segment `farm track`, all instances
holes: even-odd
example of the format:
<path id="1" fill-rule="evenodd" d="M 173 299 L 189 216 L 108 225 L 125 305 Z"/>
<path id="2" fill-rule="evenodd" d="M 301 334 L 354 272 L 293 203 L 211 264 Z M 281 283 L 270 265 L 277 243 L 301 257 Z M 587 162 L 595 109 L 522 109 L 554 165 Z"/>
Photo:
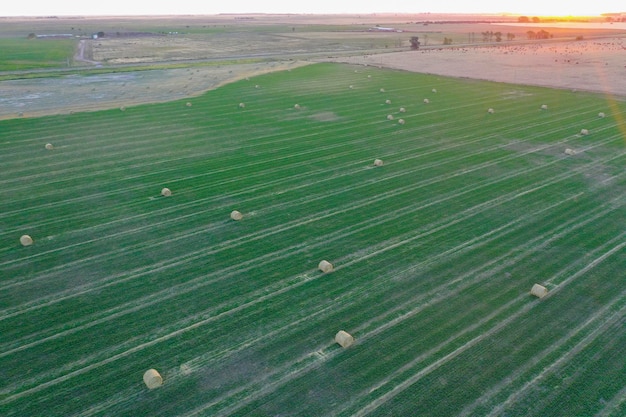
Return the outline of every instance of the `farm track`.
<path id="1" fill-rule="evenodd" d="M 251 87 L 236 83 L 219 91 L 231 104 L 211 105 L 196 97 L 191 108 L 169 104 L 87 116 L 100 121 L 98 143 L 81 141 L 79 120 L 54 153 L 43 154 L 40 132 L 57 130 L 51 117 L 44 125 L 18 130 L 10 145 L 38 161 L 25 169 L 17 157 L 1 180 L 16 200 L 2 204 L 0 239 L 10 241 L 24 229 L 16 221 L 53 238 L 21 251 L 8 244 L 0 252 L 0 267 L 11 276 L 0 281 L 2 292 L 0 365 L 22 361 L 36 372 L 22 374 L 23 367 L 8 368 L 0 388 L 0 406 L 24 415 L 44 407 L 57 415 L 143 415 L 146 397 L 138 384 L 127 378 L 155 365 L 166 378 L 166 386 L 154 392 L 160 415 L 254 415 L 284 412 L 299 403 L 301 415 L 379 415 L 384 408 L 400 415 L 470 415 L 499 407 L 521 407 L 537 394 L 546 410 L 584 377 L 580 370 L 552 396 L 542 395 L 540 384 L 587 358 L 611 354 L 598 343 L 612 333 L 623 339 L 624 286 L 610 274 L 624 267 L 625 234 L 615 226 L 624 216 L 624 150 L 615 119 L 597 120 L 598 99 L 582 100 L 571 108 L 537 114 L 542 97 L 509 99 L 498 91 L 429 76 L 417 88 L 392 72 L 372 71 L 385 78 L 360 93 L 360 105 L 338 95 L 359 76 L 345 66 L 319 66 L 340 75 L 303 84 L 299 75 L 259 77 L 263 88 L 250 90 L 255 96 L 238 98 Z M 120 137 L 124 124 L 109 128 L 108 119 L 145 124 L 149 115 L 171 123 L 167 129 L 138 129 L 133 141 Z M 53 404 L 54 393 L 81 386 L 89 405 Z M 331 342 L 338 325 L 356 335 L 358 345 L 345 351 Z M 623 404 L 619 388 L 607 387 L 611 398 L 593 412 L 608 415 Z M 387 95 L 408 123 L 402 127 L 384 119 L 390 108 L 382 103 Z M 526 293 L 534 281 L 551 288 L 547 299 L 532 301 Z M 322 257 L 335 263 L 335 273 L 323 276 L 313 268 Z M 226 218 L 232 208 L 244 208 L 244 220 L 236 224 Z M 434 84 L 439 92 L 427 107 L 420 101 Z M 164 184 L 175 190 L 172 198 L 155 197 Z M 495 363 L 481 372 L 472 371 L 474 360 Z M 211 114 L 206 126 L 197 126 L 195 112 Z M 455 379 L 460 370 L 474 376 L 468 386 Z M 320 122 L 312 117 L 327 110 L 337 119 Z M 24 175 L 33 181 L 32 195 L 17 179 Z M 516 344 L 510 363 L 500 344 Z M 575 159 L 562 156 L 566 146 L 580 150 Z M 571 312 L 551 325 L 550 320 L 558 310 Z M 582 126 L 592 129 L 591 140 L 577 134 Z M 371 168 L 373 157 L 383 157 L 385 167 Z M 441 111 L 459 115 L 453 124 Z M 493 116 L 506 118 L 506 126 L 498 126 Z M 455 91 L 454 97 L 445 97 L 446 85 Z M 529 100 L 520 116 L 518 101 Z M 495 115 L 484 114 L 490 105 L 498 109 Z M 595 184 L 584 180 L 602 172 Z M 303 104 L 302 112 L 293 110 L 294 101 Z M 243 112 L 235 106 L 242 99 L 247 105 Z M 106 334 L 96 347 L 89 341 Z M 327 391 L 329 372 L 335 387 Z M 531 94 L 551 96 L 539 88 Z M 207 134 L 222 139 L 206 142 Z M 378 83 L 388 90 L 381 96 Z"/>

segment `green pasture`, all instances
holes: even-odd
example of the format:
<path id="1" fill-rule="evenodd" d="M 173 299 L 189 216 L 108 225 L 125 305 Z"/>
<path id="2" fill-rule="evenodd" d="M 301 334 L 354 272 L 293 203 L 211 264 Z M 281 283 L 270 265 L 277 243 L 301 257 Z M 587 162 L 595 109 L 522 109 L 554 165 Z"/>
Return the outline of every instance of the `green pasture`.
<path id="1" fill-rule="evenodd" d="M 0 121 L 0 389 L 1 416 L 564 416 L 623 416 L 626 412 L 626 228 L 626 105 L 623 98 L 334 64 L 319 64 L 242 80 L 188 100 L 58 116 Z M 164 378 L 164 386 L 149 391 L 141 381 L 144 371 L 155 367 Z M 354 335 L 356 344 L 344 350 L 332 340 L 339 329 Z M 549 295 L 541 300 L 528 294 L 535 282 L 548 287 Z M 316 267 L 324 259 L 335 265 L 334 273 L 322 274 Z M 35 239 L 32 246 L 19 245 L 24 233 Z M 238 223 L 228 217 L 233 209 L 245 215 Z M 159 196 L 163 186 L 172 189 L 172 197 Z M 383 167 L 373 167 L 375 157 L 384 160 Z"/>
<path id="2" fill-rule="evenodd" d="M 0 71 L 7 71 L 33 69 L 48 68 L 66 67 L 67 63 L 72 61 L 77 41 L 73 39 L 29 39 L 25 38 L 0 38 Z"/>

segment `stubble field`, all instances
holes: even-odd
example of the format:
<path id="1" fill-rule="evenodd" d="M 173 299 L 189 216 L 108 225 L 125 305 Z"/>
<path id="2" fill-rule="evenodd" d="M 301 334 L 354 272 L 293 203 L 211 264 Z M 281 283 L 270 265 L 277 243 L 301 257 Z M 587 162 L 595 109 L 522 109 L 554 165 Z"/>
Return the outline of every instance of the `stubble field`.
<path id="1" fill-rule="evenodd" d="M 626 289 L 622 272 L 626 269 L 625 106 L 620 97 L 410 73 L 344 64 L 317 64 L 241 80 L 186 100 L 94 112 L 0 121 L 3 199 L 0 203 L 0 371 L 0 411 L 8 416 L 277 415 L 324 416 L 445 415 L 474 416 L 622 416 L 626 410 Z M 142 383 L 142 373 L 154 367 L 164 376 L 164 386 L 150 391 Z M 356 337 L 355 345 L 343 350 L 332 339 L 342 328 Z M 534 282 L 547 286 L 550 295 L 540 300 L 528 295 Z M 316 267 L 323 258 L 335 264 L 335 272 L 323 275 Z M 35 244 L 23 248 L 18 241 L 22 234 L 32 235 Z M 244 214 L 238 223 L 228 217 L 235 208 Z M 159 196 L 163 186 L 172 189 L 172 197 Z M 375 157 L 385 161 L 382 167 L 373 167 Z"/>

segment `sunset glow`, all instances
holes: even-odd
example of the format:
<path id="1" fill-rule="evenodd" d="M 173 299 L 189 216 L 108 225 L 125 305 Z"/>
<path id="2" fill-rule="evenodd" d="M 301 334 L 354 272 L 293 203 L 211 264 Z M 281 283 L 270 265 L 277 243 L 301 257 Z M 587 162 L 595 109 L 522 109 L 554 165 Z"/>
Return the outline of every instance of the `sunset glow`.
<path id="1" fill-rule="evenodd" d="M 103 2 L 92 2 L 81 0 L 60 0 L 52 2 L 47 0 L 35 0 L 30 2 L 5 2 L 0 8 L 0 16 L 126 15 L 198 14 L 243 13 L 318 13 L 323 14 L 356 13 L 477 13 L 499 14 L 504 13 L 538 16 L 597 16 L 603 13 L 613 13 L 626 11 L 622 1 L 612 0 L 600 2 L 549 2 L 538 0 L 528 0 L 523 2 L 507 0 L 485 0 L 478 2 L 453 3 L 437 2 L 423 2 L 412 0 L 390 0 L 379 2 L 320 0 L 313 2 L 301 2 L 287 3 L 282 0 L 269 0 L 262 2 L 250 0 L 236 0 L 225 2 L 202 2 L 195 0 L 182 0 L 174 2 L 131 2 L 124 0 L 110 0 Z"/>

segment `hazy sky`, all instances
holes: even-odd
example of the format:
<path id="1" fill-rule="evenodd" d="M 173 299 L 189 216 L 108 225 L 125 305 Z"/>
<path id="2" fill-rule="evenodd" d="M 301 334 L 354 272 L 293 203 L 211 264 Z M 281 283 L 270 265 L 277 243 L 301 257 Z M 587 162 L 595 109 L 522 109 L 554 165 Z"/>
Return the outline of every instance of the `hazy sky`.
<path id="1" fill-rule="evenodd" d="M 626 0 L 603 0 L 599 1 L 581 0 L 486 0 L 464 1 L 385 0 L 378 1 L 356 0 L 316 0 L 310 1 L 276 0 L 176 0 L 165 1 L 161 0 L 146 1 L 130 0 L 30 0 L 26 1 L 4 0 L 0 6 L 0 16 L 97 15 L 126 15 L 187 14 L 248 13 L 254 12 L 273 13 L 373 13 L 378 12 L 411 13 L 423 12 L 496 13 L 507 12 L 531 15 L 597 15 L 604 12 L 615 12 L 626 11 Z"/>

